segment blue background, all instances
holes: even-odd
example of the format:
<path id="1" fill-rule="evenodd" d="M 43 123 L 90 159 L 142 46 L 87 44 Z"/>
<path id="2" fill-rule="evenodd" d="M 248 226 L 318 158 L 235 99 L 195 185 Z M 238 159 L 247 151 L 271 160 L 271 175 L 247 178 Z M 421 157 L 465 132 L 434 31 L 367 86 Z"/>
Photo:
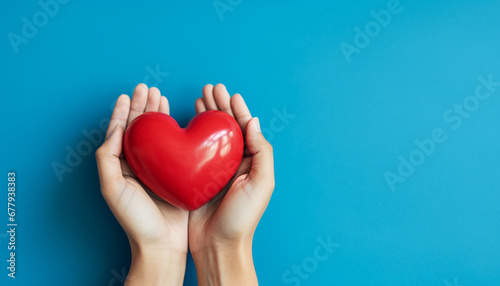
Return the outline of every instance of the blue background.
<path id="1" fill-rule="evenodd" d="M 348 61 L 339 45 L 344 42 L 353 46 L 356 26 L 363 30 L 374 17 L 370 12 L 385 9 L 390 1 L 232 1 L 234 7 L 219 16 L 211 0 L 203 1 L 106 1 L 72 1 L 59 7 L 59 11 L 15 52 L 7 36 L 9 32 L 22 36 L 23 16 L 30 20 L 41 8 L 36 1 L 2 1 L 0 12 L 0 62 L 1 170 L 5 190 L 0 197 L 0 238 L 0 285 L 120 285 L 131 261 L 127 238 L 101 197 L 93 151 L 59 180 L 52 167 L 53 162 L 64 164 L 68 150 L 87 140 L 81 131 L 98 129 L 100 121 L 111 116 L 111 105 L 121 93 L 131 94 L 135 85 L 147 79 L 150 86 L 156 84 L 169 99 L 173 116 L 183 125 L 194 115 L 194 103 L 205 83 L 225 83 L 231 93 L 242 93 L 254 116 L 258 116 L 275 151 L 277 185 L 270 204 L 259 225 L 254 240 L 254 258 L 260 283 L 269 285 L 500 285 L 500 111 L 500 87 L 454 130 L 442 117 L 446 111 L 474 94 L 480 75 L 500 82 L 500 1 L 401 1 L 402 10 Z M 428 139 L 435 128 L 442 128 L 448 138 L 402 183 L 397 183 L 393 192 L 383 176 L 386 171 L 397 173 L 400 155 L 407 158 L 416 147 L 414 141 Z M 7 171 L 17 171 L 17 279 L 6 278 Z M 320 238 L 339 244 L 324 262 L 313 259 Z M 302 266 L 304 261 L 309 272 L 306 280 L 289 273 L 294 265 Z M 189 259 L 185 285 L 196 285 L 194 265 Z M 158 68 L 169 75 L 154 81 L 148 70 Z M 276 115 L 284 110 L 295 117 L 285 122 Z"/>

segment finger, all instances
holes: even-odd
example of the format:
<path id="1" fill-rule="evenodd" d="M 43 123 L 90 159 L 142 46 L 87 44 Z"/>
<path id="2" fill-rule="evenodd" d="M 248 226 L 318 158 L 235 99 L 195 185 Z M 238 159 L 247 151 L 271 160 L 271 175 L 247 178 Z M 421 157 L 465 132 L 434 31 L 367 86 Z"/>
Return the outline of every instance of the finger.
<path id="1" fill-rule="evenodd" d="M 130 112 L 127 123 L 129 123 L 133 120 L 138 116 L 144 113 L 144 111 L 146 107 L 148 96 L 148 89 L 146 85 L 142 83 L 135 88 L 132 98 L 130 108 Z"/>
<path id="2" fill-rule="evenodd" d="M 213 85 L 209 84 L 205 85 L 202 91 L 204 104 L 207 110 L 217 110 L 217 106 L 213 97 Z"/>
<path id="3" fill-rule="evenodd" d="M 120 161 L 119 157 L 122 151 L 123 129 L 119 124 L 116 124 L 112 130 L 109 137 L 96 152 L 96 158 L 101 187 L 103 193 L 113 189 L 113 186 L 123 179 Z"/>
<path id="4" fill-rule="evenodd" d="M 195 102 L 195 106 L 196 114 L 206 111 L 206 108 L 202 97 L 198 98 Z"/>
<path id="5" fill-rule="evenodd" d="M 231 102 L 231 107 L 235 117 L 244 133 L 246 131 L 248 123 L 252 117 L 250 112 L 243 98 L 240 94 L 235 94 L 231 99 L 230 104 Z"/>
<path id="6" fill-rule="evenodd" d="M 231 109 L 230 100 L 230 96 L 226 88 L 223 84 L 218 84 L 213 88 L 213 93 L 214 99 L 219 110 L 220 110 L 227 113 L 233 117 L 233 113 Z"/>
<path id="7" fill-rule="evenodd" d="M 170 109 L 169 108 L 169 104 L 168 100 L 165 96 L 161 96 L 159 110 L 159 112 L 161 112 L 169 115 L 170 113 L 169 114 Z"/>
<path id="8" fill-rule="evenodd" d="M 274 173 L 273 150 L 271 144 L 266 140 L 261 132 L 258 118 L 252 118 L 249 122 L 246 128 L 246 141 L 249 152 L 252 157 L 252 162 L 249 174 L 249 179 L 256 190 L 265 190 L 272 193 L 274 186 Z"/>
<path id="9" fill-rule="evenodd" d="M 127 124 L 127 120 L 129 115 L 130 107 L 130 99 L 127 94 L 122 94 L 117 100 L 117 101 L 114 108 L 106 134 L 106 138 L 108 138 L 114 126 L 118 125 L 123 129 L 125 129 Z"/>
<path id="10" fill-rule="evenodd" d="M 153 111 L 157 112 L 159 109 L 161 98 L 161 94 L 158 88 L 154 87 L 153 87 L 149 89 L 149 90 L 147 102 L 145 110 L 145 112 Z"/>

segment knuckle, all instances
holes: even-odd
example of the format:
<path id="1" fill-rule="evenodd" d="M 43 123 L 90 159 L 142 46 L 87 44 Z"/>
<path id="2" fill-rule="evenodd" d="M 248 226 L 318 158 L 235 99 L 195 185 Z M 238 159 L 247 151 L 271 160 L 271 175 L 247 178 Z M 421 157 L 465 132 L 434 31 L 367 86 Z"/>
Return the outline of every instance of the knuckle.
<path id="1" fill-rule="evenodd" d="M 274 190 L 275 186 L 275 179 L 274 175 L 272 175 L 269 180 L 269 185 L 271 188 L 271 190 Z"/>
<path id="2" fill-rule="evenodd" d="M 98 160 L 106 156 L 106 152 L 104 148 L 102 146 L 100 147 L 96 150 L 95 155 L 96 159 Z"/>
<path id="3" fill-rule="evenodd" d="M 269 153 L 273 153 L 273 146 L 267 141 L 266 140 L 265 147 L 265 148 Z"/>
<path id="4" fill-rule="evenodd" d="M 270 185 L 271 190 L 272 192 L 275 188 L 275 183 L 274 179 L 273 179 Z"/>

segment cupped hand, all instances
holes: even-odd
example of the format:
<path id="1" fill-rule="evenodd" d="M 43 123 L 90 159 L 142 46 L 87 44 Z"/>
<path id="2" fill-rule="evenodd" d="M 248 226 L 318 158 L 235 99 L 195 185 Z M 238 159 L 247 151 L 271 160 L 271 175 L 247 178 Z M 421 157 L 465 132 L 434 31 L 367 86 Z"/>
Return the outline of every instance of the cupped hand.
<path id="1" fill-rule="evenodd" d="M 196 100 L 195 107 L 197 114 L 206 110 L 220 110 L 227 113 L 235 118 L 239 124 L 244 134 L 246 147 L 244 158 L 234 178 L 223 191 L 207 204 L 197 210 L 191 212 L 189 219 L 189 247 L 194 256 L 209 249 L 218 249 L 244 245 L 251 248 L 251 243 L 255 229 L 268 204 L 275 185 L 274 179 L 273 150 L 271 145 L 266 141 L 261 132 L 258 118 L 253 118 L 245 102 L 240 94 L 236 94 L 231 97 L 224 85 L 219 84 L 215 86 L 207 85 L 203 88 L 203 97 Z"/>
<path id="2" fill-rule="evenodd" d="M 131 100 L 127 95 L 121 95 L 117 101 L 109 125 L 105 141 L 100 148 L 96 151 L 96 155 L 102 195 L 116 218 L 127 234 L 132 248 L 133 264 L 130 272 L 133 272 L 135 258 L 142 260 L 147 263 L 154 263 L 155 259 L 161 261 L 174 261 L 180 263 L 184 260 L 183 269 L 185 265 L 185 259 L 188 249 L 188 212 L 173 206 L 154 196 L 149 194 L 146 188 L 141 184 L 128 165 L 122 153 L 122 145 L 124 132 L 131 121 L 145 112 L 154 111 L 169 114 L 169 106 L 167 98 L 161 95 L 159 90 L 154 87 L 150 89 L 144 84 L 139 84 L 135 89 Z"/>

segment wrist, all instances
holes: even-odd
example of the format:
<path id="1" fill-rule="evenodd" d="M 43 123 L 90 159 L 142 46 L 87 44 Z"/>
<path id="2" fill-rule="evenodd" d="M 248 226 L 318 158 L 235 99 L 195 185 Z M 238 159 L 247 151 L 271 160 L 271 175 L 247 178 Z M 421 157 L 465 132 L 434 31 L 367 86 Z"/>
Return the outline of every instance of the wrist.
<path id="1" fill-rule="evenodd" d="M 200 286 L 225 285 L 258 285 L 257 278 L 254 267 L 252 253 L 252 240 L 234 241 L 223 244 L 215 244 L 204 248 L 196 252 L 192 253 L 197 272 L 198 282 Z"/>
<path id="2" fill-rule="evenodd" d="M 126 286 L 141 285 L 183 285 L 187 253 L 177 251 L 166 248 L 160 247 L 143 246 L 131 243 L 132 261 L 129 273 L 126 280 Z"/>

